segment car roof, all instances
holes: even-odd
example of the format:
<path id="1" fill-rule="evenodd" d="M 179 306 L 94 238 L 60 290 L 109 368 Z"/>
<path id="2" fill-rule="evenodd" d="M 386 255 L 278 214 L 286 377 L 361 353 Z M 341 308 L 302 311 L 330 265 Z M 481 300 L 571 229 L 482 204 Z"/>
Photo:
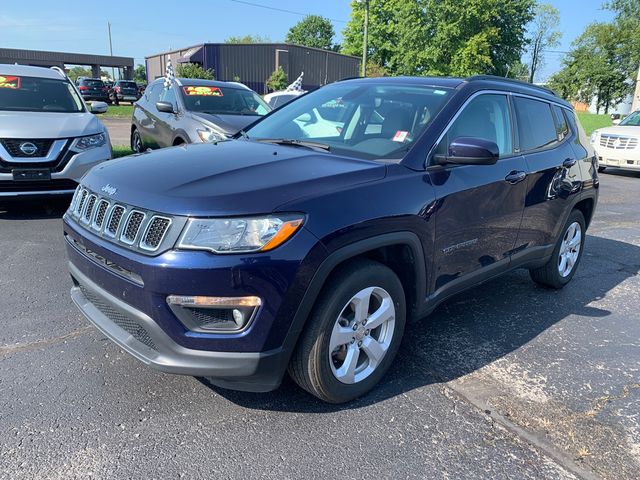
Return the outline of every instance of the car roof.
<path id="1" fill-rule="evenodd" d="M 572 108 L 570 104 L 556 95 L 553 91 L 547 88 L 512 79 L 488 75 L 479 75 L 467 78 L 451 77 L 413 77 L 407 76 L 366 78 L 358 77 L 341 80 L 340 82 L 377 83 L 396 85 L 417 85 L 457 89 L 468 85 L 476 90 L 492 89 L 504 90 L 538 97 L 561 104 L 569 108 Z"/>
<path id="2" fill-rule="evenodd" d="M 11 75 L 29 77 L 34 77 L 56 79 L 66 79 L 60 72 L 51 68 L 43 67 L 21 65 L 13 64 L 0 64 L 0 74 L 5 75 Z"/>

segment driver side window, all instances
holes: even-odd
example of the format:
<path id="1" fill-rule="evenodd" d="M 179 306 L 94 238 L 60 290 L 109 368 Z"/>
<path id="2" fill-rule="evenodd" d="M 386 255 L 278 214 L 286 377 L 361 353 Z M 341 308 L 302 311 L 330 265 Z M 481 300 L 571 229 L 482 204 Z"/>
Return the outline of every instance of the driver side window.
<path id="1" fill-rule="evenodd" d="M 174 106 L 174 110 L 176 107 L 176 102 L 175 89 L 173 86 L 169 88 L 163 88 L 160 94 L 159 99 L 158 101 L 170 103 Z"/>
<path id="2" fill-rule="evenodd" d="M 510 156 L 513 152 L 513 140 L 509 104 L 506 96 L 497 94 L 482 94 L 470 101 L 450 127 L 436 148 L 435 154 L 446 155 L 450 144 L 456 139 L 462 137 L 470 137 L 479 138 L 496 143 L 499 150 L 500 158 Z"/>

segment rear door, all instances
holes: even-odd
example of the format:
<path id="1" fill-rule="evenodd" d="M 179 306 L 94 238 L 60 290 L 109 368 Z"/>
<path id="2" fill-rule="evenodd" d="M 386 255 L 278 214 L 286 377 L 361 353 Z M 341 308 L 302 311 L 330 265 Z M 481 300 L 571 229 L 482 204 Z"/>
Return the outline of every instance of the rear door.
<path id="1" fill-rule="evenodd" d="M 525 158 L 527 167 L 527 191 L 524 214 L 518 244 L 528 249 L 528 255 L 546 254 L 546 247 L 551 248 L 555 242 L 574 197 L 580 193 L 581 178 L 578 159 L 570 141 L 578 132 L 573 132 L 569 125 L 564 108 L 541 100 L 528 97 L 514 96 L 514 106 L 518 127 L 519 147 Z"/>
<path id="2" fill-rule="evenodd" d="M 526 189 L 526 165 L 523 157 L 515 153 L 514 146 L 513 124 L 508 94 L 494 93 L 482 93 L 469 101 L 449 127 L 434 151 L 437 155 L 446 153 L 451 142 L 460 137 L 475 137 L 496 142 L 500 152 L 500 158 L 495 165 L 450 165 L 429 167 L 429 173 L 436 192 L 437 201 L 435 266 L 432 289 L 437 295 L 443 293 L 452 294 L 485 277 L 500 273 L 509 266 L 511 254 L 516 242 L 523 212 Z"/>

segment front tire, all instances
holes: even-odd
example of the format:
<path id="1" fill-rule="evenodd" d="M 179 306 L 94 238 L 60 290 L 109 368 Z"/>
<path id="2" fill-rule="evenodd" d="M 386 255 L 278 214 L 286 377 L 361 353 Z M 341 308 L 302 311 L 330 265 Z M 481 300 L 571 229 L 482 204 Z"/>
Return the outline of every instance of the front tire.
<path id="1" fill-rule="evenodd" d="M 532 280 L 537 283 L 551 288 L 560 289 L 570 282 L 576 271 L 584 250 L 584 243 L 586 235 L 586 224 L 583 214 L 578 210 L 573 210 L 570 215 L 563 229 L 556 246 L 550 259 L 546 264 L 539 268 L 529 270 Z"/>
<path id="2" fill-rule="evenodd" d="M 358 260 L 339 268 L 328 280 L 306 324 L 289 366 L 289 374 L 298 385 L 320 399 L 330 403 L 341 403 L 350 401 L 368 392 L 380 381 L 392 363 L 401 343 L 406 319 L 406 305 L 404 292 L 401 282 L 393 271 L 380 263 L 368 260 Z"/>
<path id="3" fill-rule="evenodd" d="M 142 141 L 141 137 L 137 129 L 134 128 L 134 129 L 131 135 L 131 148 L 134 153 L 142 153 L 144 150 L 144 145 Z"/>
<path id="4" fill-rule="evenodd" d="M 603 166 L 599 166 L 598 169 L 598 173 L 601 173 L 605 171 L 606 169 L 607 168 Z"/>

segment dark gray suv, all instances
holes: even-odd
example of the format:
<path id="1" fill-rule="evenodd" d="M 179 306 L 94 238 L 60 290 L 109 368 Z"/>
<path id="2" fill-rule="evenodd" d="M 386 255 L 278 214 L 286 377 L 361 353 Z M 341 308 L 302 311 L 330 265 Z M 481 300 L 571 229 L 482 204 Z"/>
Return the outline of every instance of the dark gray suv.
<path id="1" fill-rule="evenodd" d="M 159 78 L 149 85 L 140 100 L 135 103 L 131 131 L 131 147 L 134 152 L 141 152 L 149 148 L 153 149 L 189 143 L 209 143 L 228 138 L 269 112 L 271 108 L 260 96 L 241 83 L 177 78 L 170 82 L 170 87 L 165 87 L 165 78 Z"/>

